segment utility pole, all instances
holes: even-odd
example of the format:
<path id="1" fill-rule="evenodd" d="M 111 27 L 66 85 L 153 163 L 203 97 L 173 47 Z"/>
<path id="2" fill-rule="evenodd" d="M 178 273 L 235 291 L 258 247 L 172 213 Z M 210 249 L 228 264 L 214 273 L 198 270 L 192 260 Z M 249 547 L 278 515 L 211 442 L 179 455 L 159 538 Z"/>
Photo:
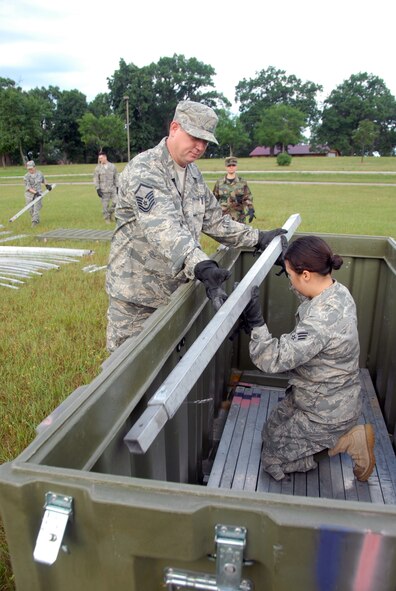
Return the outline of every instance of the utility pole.
<path id="1" fill-rule="evenodd" d="M 128 162 L 129 162 L 131 158 L 130 155 L 130 133 L 129 112 L 129 96 L 123 96 L 124 100 L 126 104 L 126 122 L 127 138 L 127 142 Z"/>

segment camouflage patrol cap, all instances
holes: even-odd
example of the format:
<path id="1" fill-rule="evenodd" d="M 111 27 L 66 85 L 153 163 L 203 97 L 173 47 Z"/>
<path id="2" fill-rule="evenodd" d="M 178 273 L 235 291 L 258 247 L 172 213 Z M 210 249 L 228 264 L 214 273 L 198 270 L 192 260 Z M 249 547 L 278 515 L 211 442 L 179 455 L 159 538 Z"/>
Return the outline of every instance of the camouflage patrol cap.
<path id="1" fill-rule="evenodd" d="M 32 160 L 31 160 L 27 162 L 26 167 L 28 169 L 35 168 L 35 162 Z"/>
<path id="2" fill-rule="evenodd" d="M 225 166 L 236 165 L 237 165 L 237 161 L 238 162 L 236 157 L 227 157 L 225 160 Z"/>
<path id="3" fill-rule="evenodd" d="M 173 120 L 180 124 L 184 131 L 194 137 L 219 144 L 214 135 L 218 120 L 217 116 L 213 109 L 203 104 L 191 101 L 181 101 L 177 105 Z"/>

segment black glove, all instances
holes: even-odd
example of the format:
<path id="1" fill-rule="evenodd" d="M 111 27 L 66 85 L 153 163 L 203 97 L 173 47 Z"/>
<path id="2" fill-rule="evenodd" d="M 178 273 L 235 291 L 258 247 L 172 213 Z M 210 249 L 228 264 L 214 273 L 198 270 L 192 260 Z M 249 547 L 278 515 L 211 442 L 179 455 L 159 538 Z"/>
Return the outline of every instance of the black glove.
<path id="1" fill-rule="evenodd" d="M 220 268 L 216 262 L 212 260 L 205 260 L 197 264 L 194 269 L 194 274 L 196 278 L 203 283 L 206 289 L 207 297 L 211 300 L 215 310 L 217 312 L 228 297 L 225 291 L 220 287 L 222 283 L 230 277 L 230 272 L 226 269 Z"/>
<path id="2" fill-rule="evenodd" d="M 241 323 L 240 327 L 244 329 L 246 333 L 250 333 L 253 328 L 256 327 L 263 326 L 265 322 L 262 314 L 261 305 L 259 301 L 259 286 L 253 286 L 251 292 L 251 298 L 245 309 L 242 314 L 241 319 Z"/>
<path id="3" fill-rule="evenodd" d="M 274 264 L 281 267 L 281 270 L 275 275 L 279 276 L 283 273 L 287 274 L 286 269 L 284 256 L 288 247 L 288 241 L 285 235 L 281 235 L 281 245 L 282 249 L 281 253 L 278 258 L 275 262 Z"/>
<path id="4" fill-rule="evenodd" d="M 45 186 L 48 191 L 51 191 L 52 189 L 52 185 L 50 184 L 46 184 Z"/>
<path id="5" fill-rule="evenodd" d="M 249 216 L 248 219 L 249 223 L 251 223 L 256 216 L 255 215 L 255 209 L 252 207 L 251 206 L 248 210 L 247 215 Z"/>
<path id="6" fill-rule="evenodd" d="M 103 197 L 103 193 L 101 189 L 97 189 L 97 193 L 100 198 L 101 198 Z"/>
<path id="7" fill-rule="evenodd" d="M 278 236 L 287 233 L 287 230 L 282 228 L 278 228 L 268 231 L 259 231 L 259 238 L 257 243 L 255 247 L 254 256 L 256 256 L 264 251 L 273 239 Z"/>
<path id="8" fill-rule="evenodd" d="M 37 191 L 38 192 L 35 192 L 33 196 L 33 200 L 34 200 L 39 197 L 41 196 L 41 192 Z"/>

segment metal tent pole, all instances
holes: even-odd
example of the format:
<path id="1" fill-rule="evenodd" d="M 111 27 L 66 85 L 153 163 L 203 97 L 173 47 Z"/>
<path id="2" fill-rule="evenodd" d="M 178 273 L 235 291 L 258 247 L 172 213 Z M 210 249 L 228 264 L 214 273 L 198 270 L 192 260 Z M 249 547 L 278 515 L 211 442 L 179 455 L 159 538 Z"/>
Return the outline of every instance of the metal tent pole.
<path id="1" fill-rule="evenodd" d="M 49 193 L 48 189 L 47 191 L 46 189 L 40 196 L 33 200 L 13 216 L 9 219 L 9 223 L 14 221 L 18 218 L 26 211 L 31 208 L 41 200 L 42 200 L 45 195 Z M 56 188 L 56 184 L 52 184 L 52 189 Z"/>

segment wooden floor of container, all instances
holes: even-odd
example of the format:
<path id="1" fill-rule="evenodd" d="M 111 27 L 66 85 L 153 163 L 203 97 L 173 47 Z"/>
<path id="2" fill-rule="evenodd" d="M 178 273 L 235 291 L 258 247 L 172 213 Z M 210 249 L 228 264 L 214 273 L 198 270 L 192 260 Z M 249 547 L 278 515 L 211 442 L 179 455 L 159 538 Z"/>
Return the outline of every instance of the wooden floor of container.
<path id="1" fill-rule="evenodd" d="M 368 481 L 363 483 L 354 478 L 352 459 L 346 454 L 340 454 L 330 459 L 326 450 L 315 456 L 319 467 L 306 473 L 295 473 L 287 475 L 282 481 L 277 482 L 262 469 L 260 461 L 261 449 L 261 433 L 264 422 L 271 411 L 284 396 L 284 390 L 277 388 L 266 388 L 249 384 L 239 384 L 236 388 L 207 485 L 212 488 L 224 488 L 236 490 L 254 491 L 303 496 L 362 501 L 383 504 L 396 504 L 396 459 L 369 374 L 368 370 L 362 369 L 360 373 L 363 391 L 363 415 L 360 422 L 369 422 L 374 426 L 376 438 L 375 450 L 376 466 Z"/>

